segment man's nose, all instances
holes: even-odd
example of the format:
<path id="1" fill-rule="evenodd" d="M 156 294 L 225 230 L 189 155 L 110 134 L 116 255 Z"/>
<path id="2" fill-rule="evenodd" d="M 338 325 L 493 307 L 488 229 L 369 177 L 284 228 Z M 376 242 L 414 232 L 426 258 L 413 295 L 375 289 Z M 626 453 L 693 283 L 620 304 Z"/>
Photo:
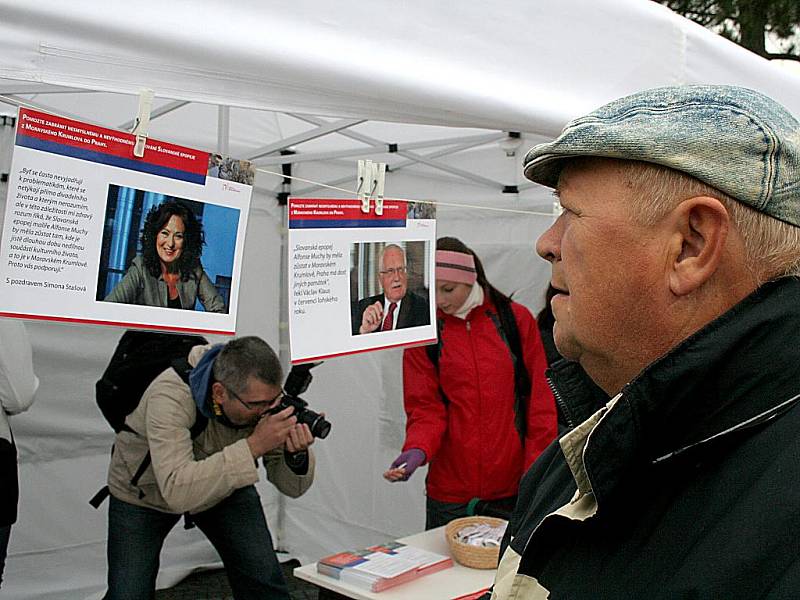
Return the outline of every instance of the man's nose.
<path id="1" fill-rule="evenodd" d="M 561 224 L 561 219 L 559 218 L 544 232 L 539 237 L 535 245 L 537 254 L 549 262 L 554 262 L 560 258 Z"/>

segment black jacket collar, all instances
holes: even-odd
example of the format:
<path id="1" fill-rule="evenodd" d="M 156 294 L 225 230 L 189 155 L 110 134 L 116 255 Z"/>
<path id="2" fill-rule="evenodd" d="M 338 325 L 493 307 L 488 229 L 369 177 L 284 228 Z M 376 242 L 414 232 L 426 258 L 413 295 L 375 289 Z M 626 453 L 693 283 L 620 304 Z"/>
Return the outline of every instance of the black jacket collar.
<path id="1" fill-rule="evenodd" d="M 657 459 L 689 446 L 703 447 L 701 442 L 736 426 L 780 404 L 800 392 L 800 381 L 796 379 L 797 366 L 800 362 L 800 279 L 789 277 L 766 284 L 728 311 L 688 338 L 649 366 L 622 390 L 622 397 L 592 432 L 585 450 L 584 463 L 598 503 L 632 475 Z M 597 389 L 567 377 L 559 383 L 557 374 L 553 379 L 570 410 L 584 419 L 599 407 L 602 396 Z M 562 391 L 565 384 L 573 387 L 567 394 Z"/>

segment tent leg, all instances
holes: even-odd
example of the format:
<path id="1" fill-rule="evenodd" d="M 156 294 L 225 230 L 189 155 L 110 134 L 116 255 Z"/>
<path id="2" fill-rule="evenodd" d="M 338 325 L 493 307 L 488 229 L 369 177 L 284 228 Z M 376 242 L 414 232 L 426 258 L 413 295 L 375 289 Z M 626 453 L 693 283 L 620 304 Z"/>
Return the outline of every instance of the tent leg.
<path id="1" fill-rule="evenodd" d="M 218 129 L 217 152 L 222 155 L 225 156 L 229 155 L 230 127 L 230 106 L 218 106 Z"/>
<path id="2" fill-rule="evenodd" d="M 288 325 L 288 294 L 282 292 L 288 289 L 288 269 L 281 267 L 288 264 L 288 231 L 281 227 L 281 249 L 279 297 L 279 358 L 282 365 L 288 365 L 290 361 Z M 272 532 L 274 537 L 276 551 L 287 552 L 285 541 L 286 497 L 279 492 L 277 499 L 277 515 L 275 527 Z M 282 205 L 282 223 L 286 223 L 288 206 Z"/>

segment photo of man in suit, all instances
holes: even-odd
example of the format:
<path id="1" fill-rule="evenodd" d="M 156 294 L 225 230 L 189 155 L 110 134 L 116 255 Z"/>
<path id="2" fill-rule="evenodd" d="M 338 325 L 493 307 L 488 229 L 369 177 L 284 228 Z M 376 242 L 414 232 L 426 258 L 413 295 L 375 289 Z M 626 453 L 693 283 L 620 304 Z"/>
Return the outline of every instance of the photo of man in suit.
<path id="1" fill-rule="evenodd" d="M 430 324 L 430 312 L 428 300 L 408 290 L 408 277 L 405 251 L 397 244 L 388 244 L 383 250 L 379 264 L 378 277 L 383 293 L 359 300 L 354 307 L 352 319 L 352 331 L 353 335 L 421 326 Z"/>

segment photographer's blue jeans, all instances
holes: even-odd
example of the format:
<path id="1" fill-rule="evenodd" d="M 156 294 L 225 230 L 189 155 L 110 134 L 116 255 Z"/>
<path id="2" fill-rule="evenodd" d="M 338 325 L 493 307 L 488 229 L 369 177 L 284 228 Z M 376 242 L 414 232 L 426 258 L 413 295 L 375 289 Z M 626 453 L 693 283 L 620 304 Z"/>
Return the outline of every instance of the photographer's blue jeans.
<path id="1" fill-rule="evenodd" d="M 0 526 L 0 587 L 2 587 L 2 582 L 5 563 L 11 530 L 11 524 L 6 526 Z"/>
<path id="2" fill-rule="evenodd" d="M 194 522 L 209 539 L 221 557 L 236 600 L 288 599 L 287 587 L 275 554 L 258 493 L 252 485 L 238 490 L 229 497 L 207 511 L 193 515 Z M 126 503 L 111 496 L 109 509 L 108 562 L 108 589 L 104 600 L 150 600 L 154 592 L 160 552 L 167 534 L 180 519 L 180 515 L 170 514 Z"/>

